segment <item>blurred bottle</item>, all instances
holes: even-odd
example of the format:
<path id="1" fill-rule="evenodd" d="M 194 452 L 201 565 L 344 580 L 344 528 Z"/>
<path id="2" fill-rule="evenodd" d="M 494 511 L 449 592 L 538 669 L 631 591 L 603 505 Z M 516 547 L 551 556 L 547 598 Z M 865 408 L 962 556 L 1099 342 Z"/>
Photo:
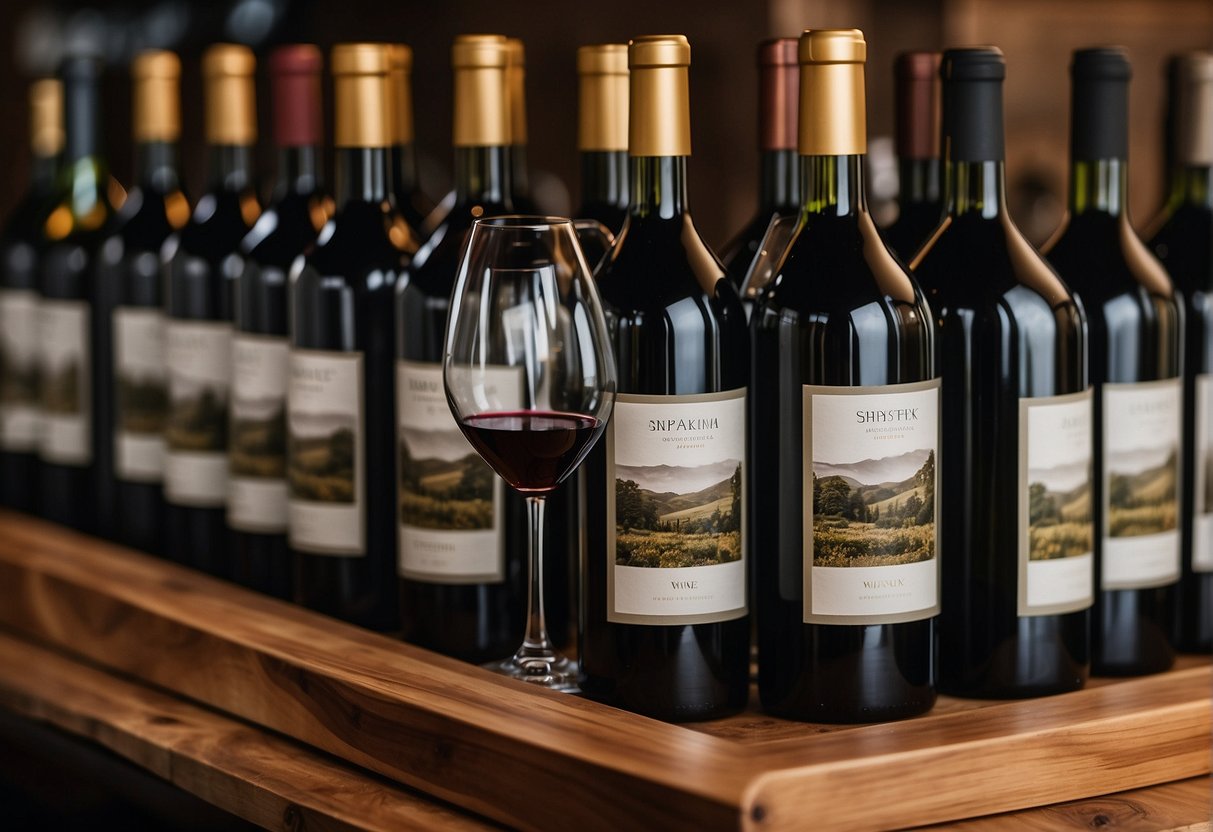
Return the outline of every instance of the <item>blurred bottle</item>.
<path id="1" fill-rule="evenodd" d="M 774 216 L 795 216 L 800 211 L 800 158 L 797 153 L 798 107 L 800 82 L 796 38 L 779 38 L 765 41 L 758 47 L 759 89 L 759 144 L 761 155 L 761 172 L 758 209 L 755 215 L 721 252 L 721 259 L 733 284 L 740 289 Z"/>
<path id="2" fill-rule="evenodd" d="M 508 37 L 506 79 L 510 138 L 509 155 L 511 194 L 514 210 L 518 213 L 532 215 L 542 213 L 532 199 L 527 151 L 528 138 L 525 87 L 526 72 L 525 47 L 520 39 Z"/>
<path id="3" fill-rule="evenodd" d="M 581 202 L 575 216 L 596 220 L 616 234 L 622 227 L 628 204 L 628 120 L 629 110 L 627 44 L 604 44 L 579 47 L 577 55 L 579 94 L 578 148 L 581 159 Z M 599 259 L 586 250 L 592 268 Z"/>
<path id="4" fill-rule="evenodd" d="M 243 266 L 234 288 L 231 373 L 232 405 L 228 443 L 229 478 L 226 521 L 231 531 L 233 578 L 242 585 L 285 599 L 292 597 L 294 567 L 287 543 L 286 400 L 288 369 L 288 273 L 293 262 L 310 246 L 333 212 L 332 200 L 324 192 L 321 173 L 323 146 L 321 77 L 324 57 L 316 46 L 303 44 L 278 47 L 269 57 L 274 135 L 278 158 L 277 182 L 270 203 L 239 247 Z"/>
<path id="5" fill-rule="evenodd" d="M 97 476 L 106 466 L 112 451 L 109 417 L 113 406 L 113 387 L 99 385 L 100 363 L 108 348 L 97 350 L 98 343 L 108 345 L 110 322 L 96 302 L 96 254 L 122 193 L 112 186 L 101 141 L 101 60 L 90 57 L 67 58 L 63 66 L 66 139 L 65 164 L 60 178 L 62 199 L 45 221 L 46 249 L 40 263 L 40 298 L 37 317 L 39 370 L 42 410 L 39 432 L 42 513 L 47 519 L 84 531 L 111 535 L 114 506 L 113 485 Z"/>
<path id="6" fill-rule="evenodd" d="M 241 271 L 241 260 L 233 255 L 261 212 L 252 170 L 257 131 L 254 94 L 255 57 L 246 47 L 220 43 L 209 48 L 203 56 L 206 140 L 210 147 L 211 171 L 207 191 L 199 200 L 186 227 L 167 241 L 162 254 L 165 263 L 166 359 L 169 389 L 169 414 L 166 427 L 165 489 L 167 554 L 174 559 L 220 576 L 231 576 L 231 553 L 225 518 L 228 478 L 227 436 L 229 414 L 233 285 Z"/>
<path id="7" fill-rule="evenodd" d="M 907 52 L 899 55 L 895 64 L 895 109 L 898 168 L 898 217 L 882 234 L 884 241 L 904 262 L 908 262 L 943 220 L 942 173 L 939 156 L 940 88 L 939 74 L 940 52 Z"/>
<path id="8" fill-rule="evenodd" d="M 389 80 L 391 100 L 391 157 L 392 191 L 397 209 L 413 229 L 421 231 L 427 218 L 435 208 L 432 202 L 421 190 L 418 179 L 416 151 L 414 144 L 414 122 L 411 72 L 413 59 L 411 47 L 401 44 L 393 44 L 388 47 L 390 65 Z"/>
<path id="9" fill-rule="evenodd" d="M 36 322 L 38 267 L 44 246 L 43 229 L 47 216 L 58 201 L 57 181 L 64 145 L 62 84 L 57 78 L 34 81 L 29 91 L 32 163 L 31 178 L 27 191 L 0 233 L 0 504 L 28 512 L 37 511 L 39 490 L 33 486 L 38 477 L 37 439 L 39 402 Z"/>
<path id="10" fill-rule="evenodd" d="M 112 443 L 99 474 L 114 493 L 114 538 L 127 545 L 155 553 L 162 550 L 164 431 L 168 402 L 164 344 L 163 296 L 160 252 L 167 238 L 186 224 L 190 207 L 182 191 L 178 169 L 180 129 L 180 61 L 172 51 L 150 51 L 139 54 L 132 63 L 133 93 L 133 131 L 137 160 L 137 181 L 122 208 L 114 230 L 100 249 L 97 277 L 98 319 L 108 322 L 110 338 L 97 338 L 98 362 L 97 388 L 113 391 L 112 409 L 99 414 L 98 427 Z"/>
<path id="11" fill-rule="evenodd" d="M 395 331 L 393 296 L 401 273 L 418 246 L 413 231 L 391 207 L 389 110 L 388 53 L 382 44 L 337 44 L 330 54 L 335 93 L 336 211 L 305 258 L 297 259 L 290 272 L 290 344 L 287 427 L 289 542 L 297 556 L 296 601 L 310 608 L 373 630 L 395 630 L 399 622 L 395 576 L 397 493 L 392 339 Z"/>
<path id="12" fill-rule="evenodd" d="M 1182 649 L 1207 652 L 1213 648 L 1213 54 L 1188 52 L 1175 61 L 1175 125 L 1171 184 L 1167 205 L 1150 245 L 1168 271 L 1185 304 L 1184 385 L 1184 422 L 1182 446 L 1186 453 L 1181 485 L 1181 583 L 1180 606 L 1175 625 L 1175 639 Z"/>

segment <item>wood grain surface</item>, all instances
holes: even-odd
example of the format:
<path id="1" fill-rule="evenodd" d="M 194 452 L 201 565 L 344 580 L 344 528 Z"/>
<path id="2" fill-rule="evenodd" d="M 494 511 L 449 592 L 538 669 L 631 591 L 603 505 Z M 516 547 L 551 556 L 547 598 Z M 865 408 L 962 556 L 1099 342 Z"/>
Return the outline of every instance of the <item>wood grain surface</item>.
<path id="1" fill-rule="evenodd" d="M 1019 702 L 943 702 L 931 715 L 899 723 L 841 728 L 786 723 L 751 713 L 703 726 L 671 726 L 576 698 L 547 693 L 234 587 L 167 563 L 11 514 L 0 514 L 0 626 L 267 728 L 475 812 L 524 828 L 616 829 L 643 817 L 653 828 L 882 829 L 936 823 L 1082 798 L 1206 774 L 1210 764 L 1210 667 L 1198 659 L 1162 676 L 1099 685 L 1065 696 Z"/>
<path id="2" fill-rule="evenodd" d="M 281 737 L 131 681 L 125 680 L 0 632 L 0 707 L 90 740 L 216 806 L 268 829 L 347 830 L 426 832 L 439 828 L 461 832 L 492 829 L 491 825 Z"/>
<path id="3" fill-rule="evenodd" d="M 1133 790 L 1101 797 L 1068 802 L 1039 809 L 1003 814 L 956 823 L 926 827 L 922 832 L 1091 832 L 1209 832 L 1213 831 L 1210 778 L 1206 776 L 1148 788 Z"/>

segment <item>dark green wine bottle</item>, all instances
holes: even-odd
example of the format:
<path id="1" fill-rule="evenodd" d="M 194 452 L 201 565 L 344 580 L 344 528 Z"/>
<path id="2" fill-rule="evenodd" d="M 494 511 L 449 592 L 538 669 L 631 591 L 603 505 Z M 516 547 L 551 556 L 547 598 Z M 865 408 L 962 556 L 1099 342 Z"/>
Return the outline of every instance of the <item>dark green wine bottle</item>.
<path id="1" fill-rule="evenodd" d="M 1083 303 L 1089 327 L 1095 451 L 1091 493 L 1095 530 L 1094 544 L 1096 589 L 1092 631 L 1092 671 L 1098 674 L 1126 675 L 1163 671 L 1172 665 L 1175 652 L 1170 640 L 1171 618 L 1177 603 L 1180 572 L 1180 505 L 1182 401 L 1182 312 L 1169 277 L 1135 233 L 1127 213 L 1128 89 L 1131 69 L 1122 49 L 1106 48 L 1075 51 L 1072 65 L 1071 176 L 1068 213 L 1044 254 Z"/>
<path id="2" fill-rule="evenodd" d="M 113 388 L 99 386 L 100 363 L 109 350 L 96 348 L 109 342 L 109 323 L 97 302 L 96 255 L 115 211 L 113 196 L 122 192 L 111 180 L 101 140 L 101 60 L 90 57 L 73 57 L 62 66 L 66 138 L 64 167 L 59 178 L 62 198 L 44 224 L 47 245 L 40 262 L 40 296 L 37 325 L 42 413 L 39 440 L 42 514 L 48 519 L 83 531 L 109 533 L 114 512 L 114 491 L 99 475 L 111 453 L 111 435 L 98 428 L 109 424 Z"/>

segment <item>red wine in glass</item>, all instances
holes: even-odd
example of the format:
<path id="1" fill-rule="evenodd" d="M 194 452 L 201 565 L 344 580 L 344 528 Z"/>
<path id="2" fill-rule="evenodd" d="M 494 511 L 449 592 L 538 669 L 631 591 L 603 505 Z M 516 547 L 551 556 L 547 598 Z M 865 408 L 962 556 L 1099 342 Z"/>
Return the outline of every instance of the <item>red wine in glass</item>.
<path id="1" fill-rule="evenodd" d="M 587 415 L 547 411 L 523 411 L 489 412 L 465 417 L 459 422 L 462 431 L 481 456 L 515 489 L 524 493 L 550 492 L 577 466 L 597 434 L 599 420 Z"/>

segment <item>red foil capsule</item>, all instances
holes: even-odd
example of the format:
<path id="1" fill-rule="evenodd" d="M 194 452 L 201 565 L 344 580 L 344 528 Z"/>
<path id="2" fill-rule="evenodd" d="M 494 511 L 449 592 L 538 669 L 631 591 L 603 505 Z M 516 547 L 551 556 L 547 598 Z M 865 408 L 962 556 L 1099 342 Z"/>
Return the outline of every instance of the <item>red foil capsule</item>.
<path id="1" fill-rule="evenodd" d="M 778 38 L 762 42 L 758 47 L 760 124 L 759 129 L 760 151 L 797 149 L 799 93 L 798 40 L 794 38 Z"/>
<path id="2" fill-rule="evenodd" d="M 321 51 L 312 44 L 293 44 L 279 47 L 272 52 L 270 59 L 271 87 L 275 144 L 279 147 L 295 147 L 321 144 L 323 140 L 321 86 L 323 59 Z"/>
<path id="3" fill-rule="evenodd" d="M 938 158 L 940 151 L 940 84 L 939 73 L 941 53 L 917 51 L 901 53 L 895 63 L 895 101 L 896 147 L 897 156 L 902 159 L 925 159 Z"/>

